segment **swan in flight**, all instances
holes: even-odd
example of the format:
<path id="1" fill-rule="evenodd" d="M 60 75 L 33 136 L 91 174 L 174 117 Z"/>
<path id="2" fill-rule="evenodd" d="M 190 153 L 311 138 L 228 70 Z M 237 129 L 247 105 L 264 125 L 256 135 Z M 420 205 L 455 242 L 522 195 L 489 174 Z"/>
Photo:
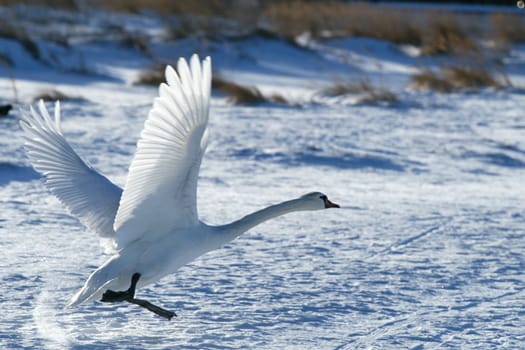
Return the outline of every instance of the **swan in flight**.
<path id="1" fill-rule="evenodd" d="M 166 83 L 162 83 L 141 133 L 123 190 L 85 163 L 75 152 L 63 136 L 60 121 L 60 103 L 56 101 L 53 119 L 41 100 L 37 110 L 30 108 L 20 122 L 24 132 L 26 153 L 34 168 L 44 175 L 47 188 L 90 230 L 99 234 L 112 254 L 108 260 L 91 274 L 81 289 L 73 296 L 68 305 L 72 307 L 88 301 L 117 302 L 125 301 L 139 305 L 169 320 L 176 314 L 135 297 L 135 289 L 155 282 L 203 254 L 220 247 L 251 228 L 267 220 L 290 212 L 340 207 L 320 192 L 315 192 L 265 208 L 226 225 L 212 226 L 200 221 L 197 214 L 196 195 L 199 168 L 206 148 L 211 82 L 211 60 L 209 56 L 201 62 L 197 55 L 192 55 L 189 65 L 183 57 L 178 61 L 177 70 L 168 65 L 165 71 Z"/>

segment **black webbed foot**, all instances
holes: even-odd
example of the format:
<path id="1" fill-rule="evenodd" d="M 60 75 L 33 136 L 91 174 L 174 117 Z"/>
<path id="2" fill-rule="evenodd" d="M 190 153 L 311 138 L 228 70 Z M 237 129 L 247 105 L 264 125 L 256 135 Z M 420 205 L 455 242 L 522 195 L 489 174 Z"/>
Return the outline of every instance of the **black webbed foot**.
<path id="1" fill-rule="evenodd" d="M 173 316 L 177 317 L 176 313 L 162 308 L 153 304 L 146 300 L 140 299 L 131 299 L 126 301 L 140 306 L 160 316 L 168 319 L 169 321 Z"/>
<path id="2" fill-rule="evenodd" d="M 118 291 L 106 290 L 102 296 L 101 301 L 104 302 L 119 302 L 126 301 L 130 303 L 138 305 L 156 314 L 169 320 L 174 316 L 178 316 L 175 313 L 164 309 L 153 304 L 148 301 L 141 299 L 134 299 L 136 285 L 141 275 L 138 273 L 134 273 L 132 277 L 131 284 L 129 289 L 125 291 Z"/>
<path id="3" fill-rule="evenodd" d="M 102 297 L 101 302 L 117 302 L 128 301 L 134 298 L 135 293 L 136 285 L 141 276 L 139 273 L 135 273 L 132 277 L 131 284 L 129 289 L 125 291 L 115 291 L 109 290 L 105 291 Z"/>

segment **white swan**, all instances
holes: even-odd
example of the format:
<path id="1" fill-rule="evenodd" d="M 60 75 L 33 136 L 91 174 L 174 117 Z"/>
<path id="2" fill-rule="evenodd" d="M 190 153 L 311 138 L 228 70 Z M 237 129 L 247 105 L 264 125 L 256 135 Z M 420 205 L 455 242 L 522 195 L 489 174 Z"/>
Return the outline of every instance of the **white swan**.
<path id="1" fill-rule="evenodd" d="M 60 125 L 60 104 L 56 101 L 53 121 L 41 100 L 38 105 L 39 113 L 32 108 L 21 120 L 27 154 L 34 168 L 45 176 L 47 186 L 76 217 L 89 229 L 96 232 L 109 243 L 114 255 L 91 274 L 81 290 L 73 296 L 68 306 L 75 306 L 83 302 L 100 299 L 109 302 L 126 301 L 140 305 L 168 319 L 175 314 L 134 297 L 135 288 L 155 282 L 206 252 L 218 248 L 265 220 L 294 211 L 340 207 L 327 199 L 326 195 L 316 192 L 266 208 L 224 226 L 210 226 L 198 220 L 196 201 L 196 191 L 199 168 L 206 146 L 211 80 L 211 61 L 209 57 L 202 62 L 193 54 L 189 66 L 183 58 L 178 60 L 177 73 L 170 65 L 166 69 L 166 83 L 161 85 L 138 142 L 137 149 L 130 167 L 124 191 L 83 162 L 63 137 Z"/>

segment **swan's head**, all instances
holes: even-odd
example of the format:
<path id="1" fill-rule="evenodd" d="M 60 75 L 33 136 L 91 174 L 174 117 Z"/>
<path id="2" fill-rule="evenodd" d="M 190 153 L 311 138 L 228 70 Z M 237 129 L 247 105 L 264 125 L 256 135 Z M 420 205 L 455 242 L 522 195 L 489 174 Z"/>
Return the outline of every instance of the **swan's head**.
<path id="1" fill-rule="evenodd" d="M 331 208 L 340 208 L 340 206 L 330 201 L 326 195 L 320 192 L 313 192 L 302 196 L 301 199 L 304 203 L 305 208 L 309 210 L 315 210 Z"/>

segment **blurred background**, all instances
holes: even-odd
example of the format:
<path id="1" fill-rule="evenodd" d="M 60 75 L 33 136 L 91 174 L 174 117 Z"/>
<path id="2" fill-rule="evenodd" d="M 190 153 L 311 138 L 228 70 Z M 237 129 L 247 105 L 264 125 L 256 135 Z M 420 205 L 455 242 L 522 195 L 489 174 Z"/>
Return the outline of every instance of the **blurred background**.
<path id="1" fill-rule="evenodd" d="M 489 88 L 520 88 L 525 86 L 520 67 L 516 65 L 512 49 L 525 43 L 525 12 L 522 1 L 408 2 L 294 1 L 221 0 L 170 1 L 166 0 L 147 1 L 143 0 L 119 1 L 77 0 L 30 1 L 0 0 L 0 78 L 9 79 L 1 98 L 6 103 L 26 102 L 40 98 L 52 99 L 68 97 L 67 91 L 57 91 L 31 92 L 32 96 L 19 92 L 16 81 L 32 72 L 30 60 L 56 70 L 89 76 L 93 78 L 111 75 L 129 84 L 158 84 L 162 79 L 164 66 L 193 51 L 203 54 L 216 54 L 221 50 L 218 66 L 227 74 L 215 74 L 214 87 L 228 95 L 234 103 L 259 103 L 263 101 L 287 104 L 301 104 L 321 96 L 360 95 L 354 101 L 376 101 L 388 103 L 396 101 L 398 92 L 408 89 L 444 92 Z M 378 69 L 370 72 L 364 71 L 361 64 L 358 68 L 362 72 L 356 75 L 343 70 L 330 71 L 311 93 L 300 96 L 287 94 L 274 87 L 256 86 L 248 78 L 230 73 L 238 59 L 257 60 L 240 49 L 249 38 L 277 41 L 302 50 L 320 51 L 319 45 L 342 38 L 365 38 L 382 42 L 361 41 L 353 44 L 356 50 L 369 55 L 369 62 Z M 102 66 L 101 45 L 114 45 L 119 53 L 125 48 L 132 51 L 117 58 L 136 70 L 116 77 Z M 388 77 L 388 65 L 382 62 L 383 56 L 394 57 L 400 50 L 410 62 L 403 62 L 413 67 L 391 82 Z M 356 58 L 334 51 L 329 53 L 333 61 L 351 66 Z M 40 76 L 41 81 L 51 80 L 53 76 Z M 13 40 L 21 47 L 14 47 Z"/>

